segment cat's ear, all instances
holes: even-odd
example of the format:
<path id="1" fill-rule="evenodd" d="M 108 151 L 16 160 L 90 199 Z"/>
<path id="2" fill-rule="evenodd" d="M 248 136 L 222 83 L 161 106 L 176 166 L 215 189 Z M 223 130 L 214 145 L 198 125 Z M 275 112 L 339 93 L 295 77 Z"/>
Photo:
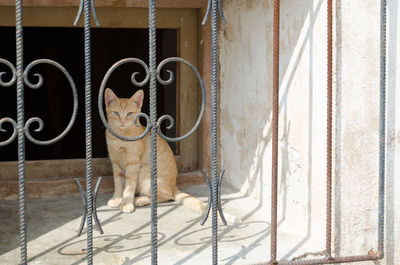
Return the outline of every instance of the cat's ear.
<path id="1" fill-rule="evenodd" d="M 106 106 L 109 106 L 111 103 L 117 99 L 117 97 L 114 93 L 110 88 L 107 88 L 105 91 L 105 102 Z"/>
<path id="2" fill-rule="evenodd" d="M 143 90 L 140 90 L 136 92 L 130 99 L 130 100 L 134 102 L 139 109 L 142 107 L 143 100 L 144 96 L 144 94 Z"/>

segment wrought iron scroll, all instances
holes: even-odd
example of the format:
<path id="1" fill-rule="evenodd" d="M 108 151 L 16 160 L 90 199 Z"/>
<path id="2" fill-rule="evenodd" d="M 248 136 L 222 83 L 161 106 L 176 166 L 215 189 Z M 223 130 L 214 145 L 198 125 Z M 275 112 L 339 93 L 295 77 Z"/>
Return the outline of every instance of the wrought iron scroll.
<path id="1" fill-rule="evenodd" d="M 7 65 L 11 72 L 11 77 L 7 82 L 3 79 L 5 72 L 0 72 L 0 86 L 9 87 L 16 83 L 17 87 L 17 121 L 9 117 L 0 118 L 0 131 L 5 132 L 4 128 L 2 127 L 4 123 L 8 123 L 12 125 L 13 131 L 11 135 L 7 140 L 0 142 L 0 146 L 4 146 L 10 144 L 16 137 L 18 140 L 18 164 L 19 186 L 19 208 L 20 230 L 20 260 L 21 264 L 27 264 L 27 247 L 25 205 L 25 137 L 34 144 L 41 145 L 49 145 L 59 141 L 70 131 L 76 119 L 78 104 L 78 98 L 75 84 L 72 78 L 66 69 L 61 65 L 53 60 L 45 59 L 34 60 L 23 70 L 23 37 L 22 0 L 16 0 L 16 67 L 10 62 L 4 59 L 0 59 L 0 63 Z M 24 86 L 34 89 L 40 88 L 43 84 L 44 77 L 37 73 L 33 75 L 37 78 L 37 82 L 31 82 L 28 77 L 30 70 L 38 64 L 47 64 L 55 67 L 63 73 L 70 83 L 73 97 L 73 109 L 71 118 L 66 128 L 59 135 L 52 139 L 48 140 L 39 140 L 34 138 L 31 134 L 29 130 L 31 124 L 37 123 L 38 127 L 34 130 L 38 132 L 44 128 L 44 123 L 42 119 L 38 117 L 29 118 L 25 123 L 24 116 Z"/>
<path id="2" fill-rule="evenodd" d="M 53 66 L 59 69 L 67 78 L 70 84 L 72 89 L 73 99 L 73 110 L 71 118 L 67 126 L 62 133 L 53 139 L 44 141 L 35 139 L 29 132 L 29 128 L 32 123 L 38 123 L 38 128 L 34 131 L 38 132 L 42 130 L 44 126 L 43 121 L 37 117 L 31 118 L 27 120 L 24 129 L 25 134 L 28 139 L 33 143 L 39 145 L 49 145 L 54 143 L 62 139 L 71 129 L 75 121 L 77 113 L 78 105 L 78 98 L 77 94 L 76 87 L 72 78 L 65 68 L 56 62 L 52 60 L 46 59 L 40 59 L 32 62 L 27 66 L 23 74 L 24 82 L 27 86 L 33 89 L 36 89 L 42 86 L 43 82 L 43 77 L 39 74 L 34 74 L 38 79 L 37 83 L 33 83 L 29 81 L 28 76 L 29 72 L 31 68 L 39 64 L 48 64 Z"/>
<path id="3" fill-rule="evenodd" d="M 182 58 L 174 57 L 165 59 L 156 66 L 156 0 L 149 0 L 149 66 L 141 60 L 136 58 L 126 58 L 117 62 L 108 70 L 103 79 L 99 90 L 98 101 L 99 114 L 104 125 L 108 131 L 118 138 L 125 141 L 136 141 L 142 139 L 150 132 L 150 164 L 151 186 L 151 263 L 154 265 L 158 263 L 158 257 L 157 250 L 158 246 L 157 237 L 157 147 L 157 134 L 164 139 L 171 142 L 177 142 L 187 138 L 195 132 L 201 122 L 204 114 L 206 99 L 205 86 L 202 77 L 196 68 L 189 62 Z M 150 82 L 150 117 L 144 113 L 135 114 L 134 121 L 135 126 L 141 126 L 138 121 L 140 117 L 145 118 L 147 122 L 146 128 L 140 136 L 134 137 L 127 137 L 119 135 L 108 123 L 104 114 L 103 104 L 105 87 L 110 76 L 117 68 L 126 63 L 136 63 L 142 66 L 146 75 L 142 81 L 138 81 L 136 77 L 138 73 L 136 72 L 131 75 L 131 81 L 134 87 L 141 87 Z M 169 137 L 162 133 L 160 128 L 163 121 L 168 120 L 169 122 L 167 129 L 171 129 L 174 125 L 174 119 L 169 115 L 163 115 L 157 119 L 157 106 L 156 102 L 157 82 L 162 85 L 167 85 L 172 83 L 174 79 L 173 73 L 168 69 L 169 76 L 166 81 L 161 78 L 161 70 L 169 63 L 182 63 L 191 69 L 198 79 L 201 90 L 202 97 L 200 113 L 195 124 L 190 130 L 180 137 Z"/>
<path id="4" fill-rule="evenodd" d="M 150 130 L 151 126 L 147 126 L 144 132 L 140 136 L 134 137 L 128 137 L 122 136 L 115 132 L 107 122 L 106 118 L 104 114 L 103 103 L 104 93 L 105 87 L 109 78 L 114 71 L 120 66 L 127 63 L 136 63 L 140 64 L 144 68 L 146 75 L 145 79 L 140 82 L 136 80 L 136 76 L 138 73 L 136 72 L 132 74 L 131 79 L 132 84 L 138 87 L 142 87 L 147 83 L 150 78 L 150 72 L 148 67 L 145 62 L 139 59 L 135 58 L 125 58 L 115 63 L 107 72 L 105 76 L 102 81 L 99 93 L 98 100 L 98 104 L 99 114 L 104 125 L 108 131 L 118 138 L 125 141 L 134 141 L 139 140 L 143 138 L 147 135 Z M 141 117 L 146 119 L 147 124 L 151 124 L 150 119 L 147 114 L 143 113 L 139 113 L 135 115 L 134 120 L 135 125 L 139 127 L 138 119 Z"/>

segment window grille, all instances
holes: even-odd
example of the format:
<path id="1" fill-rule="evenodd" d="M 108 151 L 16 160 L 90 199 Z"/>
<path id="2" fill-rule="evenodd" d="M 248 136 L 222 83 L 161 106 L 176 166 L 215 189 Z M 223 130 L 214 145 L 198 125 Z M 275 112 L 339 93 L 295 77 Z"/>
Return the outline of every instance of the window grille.
<path id="1" fill-rule="evenodd" d="M 158 264 L 157 243 L 157 134 L 167 141 L 178 142 L 190 136 L 200 125 L 205 109 L 206 100 L 205 85 L 199 71 L 189 62 L 184 59 L 176 57 L 168 58 L 156 66 L 156 0 L 149 0 L 149 64 L 137 58 L 125 58 L 115 63 L 105 75 L 98 95 L 99 114 L 106 128 L 117 138 L 127 141 L 136 141 L 150 133 L 151 148 L 150 152 L 151 172 L 151 264 Z M 42 59 L 33 61 L 23 68 L 24 51 L 23 32 L 22 0 L 15 0 L 16 20 L 16 66 L 4 59 L 0 59 L 0 63 L 6 65 L 12 73 L 11 79 L 5 82 L 0 72 L 0 86 L 7 87 L 17 84 L 17 121 L 7 117 L 0 119 L 0 131 L 3 123 L 10 123 L 14 129 L 11 135 L 6 141 L 1 142 L 0 146 L 8 145 L 17 138 L 18 144 L 20 241 L 20 264 L 27 264 L 27 245 L 25 215 L 25 138 L 37 145 L 49 145 L 61 140 L 69 131 L 76 120 L 78 101 L 76 88 L 72 78 L 65 67 L 52 60 Z M 328 66 L 327 161 L 326 243 L 325 258 L 311 260 L 277 261 L 277 189 L 279 86 L 279 24 L 280 0 L 274 0 L 274 28 L 273 75 L 272 178 L 271 217 L 271 260 L 264 264 L 329 264 L 382 259 L 384 254 L 384 233 L 385 157 L 385 133 L 386 103 L 385 99 L 386 85 L 386 0 L 381 0 L 381 19 L 380 112 L 379 163 L 379 203 L 378 248 L 364 255 L 340 257 L 333 256 L 331 251 L 332 185 L 332 67 L 332 0 L 327 0 L 328 6 Z M 39 132 L 45 125 L 39 116 L 24 120 L 24 88 L 39 89 L 43 83 L 43 76 L 34 73 L 35 81 L 29 80 L 28 75 L 33 67 L 40 64 L 48 64 L 60 70 L 66 77 L 71 87 L 73 98 L 73 112 L 68 125 L 61 134 L 51 140 L 37 140 L 30 133 L 31 128 L 35 123 Z M 135 124 L 140 117 L 146 119 L 148 125 L 142 135 L 132 138 L 120 136 L 109 126 L 104 115 L 103 106 L 104 91 L 108 78 L 120 66 L 129 63 L 140 64 L 146 75 L 143 80 L 136 80 L 136 73 L 132 74 L 131 80 L 134 86 L 140 87 L 150 82 L 150 116 L 140 112 L 135 118 Z M 169 130 L 173 125 L 175 120 L 169 115 L 164 115 L 157 119 L 157 108 L 156 103 L 157 83 L 168 86 L 175 78 L 170 70 L 168 80 L 161 79 L 160 72 L 163 67 L 167 67 L 168 63 L 181 63 L 190 68 L 197 77 L 201 88 L 201 109 L 195 125 L 185 135 L 175 138 L 166 136 L 160 129 L 162 123 L 167 120 Z M 212 114 L 211 123 L 211 177 L 204 173 L 209 189 L 208 209 L 201 223 L 203 224 L 211 211 L 212 223 L 212 264 L 218 264 L 218 214 L 224 220 L 220 199 L 221 180 L 225 170 L 218 171 L 217 103 L 218 87 L 218 35 L 219 17 L 222 23 L 226 23 L 222 8 L 221 0 L 208 0 L 208 7 L 202 24 L 205 25 L 210 18 L 212 33 L 212 52 L 211 110 Z M 96 25 L 100 24 L 93 0 L 81 0 L 74 26 L 83 17 L 84 22 L 85 91 L 86 176 L 86 193 L 76 179 L 81 192 L 83 205 L 83 217 L 80 228 L 81 233 L 85 220 L 87 224 L 87 264 L 93 264 L 93 218 L 102 232 L 96 213 L 96 196 L 101 179 L 97 183 L 93 193 L 92 188 L 92 149 L 91 140 L 92 136 L 91 117 L 96 114 L 91 112 L 91 23 L 90 19 L 92 14 Z"/>

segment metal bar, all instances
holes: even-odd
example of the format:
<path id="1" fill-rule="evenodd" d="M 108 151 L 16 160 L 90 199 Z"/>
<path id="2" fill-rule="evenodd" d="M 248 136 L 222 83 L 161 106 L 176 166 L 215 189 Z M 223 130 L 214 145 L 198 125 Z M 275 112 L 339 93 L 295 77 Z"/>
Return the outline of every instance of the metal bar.
<path id="1" fill-rule="evenodd" d="M 208 0 L 208 3 L 206 13 L 202 21 L 202 24 L 203 26 L 206 25 L 207 21 L 208 20 L 212 5 L 212 0 Z M 221 16 L 221 20 L 224 25 L 227 23 L 225 18 L 222 6 L 221 0 L 217 0 L 218 7 L 220 16 Z"/>
<path id="2" fill-rule="evenodd" d="M 150 83 L 150 119 L 151 123 L 150 138 L 150 164 L 151 186 L 151 264 L 156 265 L 158 261 L 157 249 L 158 247 L 157 236 L 157 168 L 157 107 L 156 98 L 157 100 L 156 87 L 157 78 L 156 63 L 156 0 L 149 0 L 149 61 Z"/>
<path id="3" fill-rule="evenodd" d="M 331 259 L 331 252 L 332 218 L 332 30 L 333 16 L 332 7 L 333 3 L 332 0 L 328 0 L 327 3 L 327 148 L 326 153 L 327 157 L 326 166 L 326 179 L 327 183 L 326 190 L 326 236 L 326 258 Z"/>
<path id="4" fill-rule="evenodd" d="M 77 25 L 82 15 L 83 7 L 83 0 L 80 0 L 79 8 L 78 13 L 73 24 L 75 26 Z"/>
<path id="5" fill-rule="evenodd" d="M 92 211 L 93 211 L 92 188 L 92 138 L 91 115 L 91 58 L 90 35 L 90 0 L 84 0 L 84 46 L 85 68 L 85 126 L 86 148 L 86 185 L 87 219 L 87 262 L 89 265 L 93 264 L 93 233 L 92 220 L 93 216 Z"/>
<path id="6" fill-rule="evenodd" d="M 19 204 L 20 226 L 20 250 L 21 264 L 27 264 L 27 245 L 25 215 L 26 206 L 25 205 L 25 146 L 24 123 L 24 96 L 23 63 L 23 34 L 22 11 L 22 0 L 16 0 L 16 62 L 17 84 L 17 120 L 18 154 L 19 189 Z"/>
<path id="7" fill-rule="evenodd" d="M 82 210 L 83 212 L 81 222 L 78 231 L 78 237 L 81 235 L 87 215 L 87 206 L 86 195 L 84 190 L 81 184 L 77 178 L 73 178 L 78 187 L 82 200 Z M 98 191 L 102 178 L 103 177 L 99 177 L 96 183 L 96 184 L 93 196 L 93 209 L 92 211 L 94 220 L 99 230 L 100 234 L 104 233 L 101 226 L 97 216 L 97 212 L 96 203 Z"/>
<path id="8" fill-rule="evenodd" d="M 309 265 L 330 264 L 345 263 L 358 262 L 367 261 L 378 260 L 380 259 L 379 255 L 374 254 L 376 253 L 370 253 L 372 254 L 365 255 L 353 256 L 337 257 L 333 257 L 330 259 L 323 258 L 319 259 L 307 260 L 285 261 L 280 261 L 279 263 L 270 261 L 270 262 L 259 264 L 260 265 L 273 265 L 277 264 L 286 265 Z"/>
<path id="9" fill-rule="evenodd" d="M 381 0 L 381 19 L 380 42 L 380 48 L 381 52 L 380 57 L 380 121 L 379 144 L 379 202 L 378 225 L 378 249 L 380 258 L 383 258 L 384 254 L 384 226 L 385 204 L 385 158 L 386 152 L 385 148 L 386 140 L 386 131 L 385 133 L 386 125 L 386 30 L 387 18 L 386 14 L 387 10 L 387 0 Z"/>
<path id="10" fill-rule="evenodd" d="M 97 27 L 98 26 L 100 25 L 99 19 L 98 19 L 95 7 L 94 0 L 90 0 L 90 4 L 92 15 L 93 13 L 93 18 Z M 79 23 L 80 17 L 81 19 L 84 4 L 84 0 L 80 0 L 79 9 L 77 15 L 73 24 L 75 26 Z"/>
<path id="11" fill-rule="evenodd" d="M 274 0 L 273 21 L 273 106 L 272 129 L 272 159 L 271 192 L 271 258 L 271 263 L 276 265 L 277 251 L 277 193 L 278 171 L 278 133 L 279 123 L 279 40 L 280 12 L 280 0 Z"/>
<path id="12" fill-rule="evenodd" d="M 212 264 L 218 264 L 218 221 L 217 217 L 218 203 L 218 175 L 217 171 L 218 159 L 217 155 L 218 153 L 217 143 L 218 145 L 217 132 L 217 87 L 218 65 L 217 59 L 218 55 L 218 10 L 218 0 L 212 0 L 212 15 L 211 19 L 212 39 L 212 81 L 211 92 L 212 122 L 211 153 L 211 161 L 212 175 L 211 173 L 212 183 Z"/>
<path id="13" fill-rule="evenodd" d="M 346 263 L 379 260 L 384 257 L 384 235 L 385 193 L 385 146 L 386 134 L 385 130 L 386 122 L 386 25 L 387 21 L 386 16 L 386 8 L 387 4 L 386 0 L 381 0 L 381 33 L 380 76 L 380 124 L 379 147 L 379 201 L 378 224 L 378 247 L 377 251 L 370 250 L 367 255 L 350 256 L 340 257 L 332 257 L 331 248 L 331 211 L 332 203 L 331 199 L 332 189 L 332 98 L 332 50 L 333 46 L 332 35 L 333 15 L 332 0 L 328 0 L 328 52 L 327 99 L 327 211 L 326 220 L 327 224 L 326 233 L 326 257 L 323 259 L 299 260 L 291 261 L 282 261 L 278 262 L 272 258 L 271 261 L 263 264 L 274 265 L 278 264 L 287 265 L 302 265 Z M 275 30 L 279 30 L 274 27 L 274 59 L 276 50 L 275 47 Z M 271 231 L 271 257 L 272 257 L 272 252 L 273 240 Z M 272 202 L 272 207 L 277 205 Z M 274 13 L 276 8 L 280 8 L 274 6 Z M 275 229 L 272 226 L 272 231 Z M 274 60 L 274 67 L 276 61 Z"/>
<path id="14" fill-rule="evenodd" d="M 224 175 L 225 171 L 223 168 L 219 176 L 218 181 L 218 185 L 217 189 L 218 193 L 217 199 L 218 197 L 217 206 L 219 215 L 224 225 L 227 225 L 227 222 L 225 217 L 223 213 L 221 201 L 221 191 L 223 175 Z"/>
<path id="15" fill-rule="evenodd" d="M 200 223 L 202 225 L 204 225 L 205 222 L 208 218 L 211 207 L 212 195 L 212 188 L 211 183 L 209 177 L 205 171 L 202 171 L 204 177 L 205 177 L 207 185 L 209 192 L 208 197 L 207 208 L 202 219 Z"/>
<path id="16" fill-rule="evenodd" d="M 209 190 L 208 200 L 207 204 L 207 208 L 201 221 L 200 224 L 203 225 L 208 218 L 211 209 L 212 199 L 212 185 L 210 181 L 209 177 L 205 171 L 202 171 L 204 176 L 206 180 L 207 186 Z M 225 216 L 224 216 L 222 207 L 220 194 L 221 194 L 222 179 L 224 174 L 225 170 L 222 170 L 220 175 L 218 179 L 218 193 L 217 198 L 218 196 L 217 203 L 218 213 L 219 213 L 221 220 L 225 226 L 227 223 Z"/>
<path id="17" fill-rule="evenodd" d="M 86 195 L 81 184 L 77 178 L 74 178 L 74 180 L 79 189 L 82 200 L 82 206 L 83 204 L 82 211 L 82 216 L 80 225 L 78 231 L 78 238 L 81 234 L 86 220 L 87 206 L 86 199 Z"/>
<path id="18" fill-rule="evenodd" d="M 102 228 L 98 219 L 97 212 L 96 202 L 97 200 L 97 196 L 101 181 L 102 181 L 102 177 L 99 177 L 96 183 L 96 184 L 93 196 L 93 215 L 95 223 L 97 226 L 99 230 L 100 234 L 103 234 L 104 232 Z"/>

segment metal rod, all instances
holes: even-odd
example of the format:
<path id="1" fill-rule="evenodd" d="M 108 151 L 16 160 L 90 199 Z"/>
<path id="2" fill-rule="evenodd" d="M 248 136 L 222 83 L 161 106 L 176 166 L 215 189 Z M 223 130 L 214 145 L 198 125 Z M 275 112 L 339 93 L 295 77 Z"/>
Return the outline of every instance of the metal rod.
<path id="1" fill-rule="evenodd" d="M 210 211 L 211 207 L 212 195 L 212 187 L 208 174 L 203 170 L 202 172 L 204 177 L 205 177 L 207 185 L 209 192 L 208 197 L 207 208 L 202 219 L 200 223 L 201 225 L 205 225 L 204 224 L 208 218 Z"/>
<path id="2" fill-rule="evenodd" d="M 89 265 L 93 264 L 93 232 L 92 219 L 93 217 L 92 212 L 93 208 L 92 201 L 93 203 L 92 196 L 92 137 L 91 114 L 91 58 L 90 35 L 90 0 L 84 0 L 84 45 L 85 67 L 85 125 L 86 147 L 86 185 L 87 219 L 87 262 Z"/>
<path id="3" fill-rule="evenodd" d="M 211 9 L 212 4 L 212 0 L 208 0 L 208 3 L 206 13 L 202 21 L 202 24 L 203 26 L 206 25 L 207 21 L 208 20 Z M 217 0 L 218 5 L 219 13 L 221 17 L 221 20 L 224 25 L 227 23 L 225 18 L 222 6 L 221 0 Z"/>
<path id="4" fill-rule="evenodd" d="M 287 261 L 283 261 L 277 262 L 273 257 L 273 252 L 272 247 L 276 247 L 276 242 L 272 237 L 272 233 L 277 228 L 272 226 L 271 239 L 271 261 L 263 264 L 299 265 L 328 264 L 358 262 L 365 261 L 378 260 L 384 258 L 384 217 L 385 211 L 384 207 L 385 199 L 385 143 L 386 135 L 385 131 L 386 121 L 386 22 L 386 0 L 381 0 L 381 52 L 380 73 L 381 77 L 380 84 L 380 125 L 379 148 L 379 196 L 378 231 L 378 251 L 371 251 L 366 255 L 338 257 L 331 257 L 331 211 L 332 203 L 331 199 L 332 189 L 332 154 L 332 83 L 332 49 L 333 45 L 332 30 L 333 21 L 332 10 L 332 0 L 328 0 L 328 72 L 327 115 L 327 175 L 327 210 L 326 249 L 326 257 L 322 259 Z M 274 28 L 274 60 L 275 58 L 276 47 L 275 38 L 275 30 L 277 30 L 279 35 L 279 29 Z M 276 206 L 276 203 L 272 202 L 272 207 Z M 275 8 L 280 9 L 274 5 L 274 14 Z M 274 195 L 272 199 L 277 199 Z M 274 25 L 276 21 L 274 17 Z"/>
<path id="5" fill-rule="evenodd" d="M 217 198 L 217 206 L 219 215 L 224 225 L 227 225 L 227 222 L 225 217 L 223 213 L 221 199 L 221 191 L 223 175 L 224 175 L 225 171 L 223 168 L 219 176 L 218 180 L 218 184 L 217 191 L 218 191 Z"/>
<path id="6" fill-rule="evenodd" d="M 386 15 L 387 9 L 387 0 L 381 0 L 381 19 L 380 42 L 380 47 L 381 51 L 380 58 L 380 122 L 379 145 L 379 202 L 378 225 L 378 249 L 381 259 L 384 255 L 384 226 L 385 204 L 385 158 L 386 152 L 385 148 L 386 140 L 386 83 L 386 32 L 387 17 Z"/>
<path id="7" fill-rule="evenodd" d="M 156 0 L 149 0 L 149 60 L 150 82 L 150 117 L 151 125 L 150 136 L 150 164 L 151 186 L 151 263 L 154 265 L 158 264 L 157 246 L 158 248 L 157 235 L 157 165 L 157 106 L 156 82 L 157 82 L 156 59 Z"/>
<path id="8" fill-rule="evenodd" d="M 211 157 L 212 165 L 211 163 L 212 172 L 211 176 L 212 186 L 212 264 L 218 264 L 218 221 L 217 217 L 218 205 L 218 175 L 217 171 L 218 159 L 217 155 L 218 153 L 217 143 L 218 145 L 217 132 L 217 94 L 218 58 L 218 13 L 218 0 L 212 0 L 212 15 L 211 19 L 212 39 L 212 77 L 211 96 L 212 118 L 211 124 L 212 129 L 211 148 Z"/>
<path id="9" fill-rule="evenodd" d="M 81 234 L 86 220 L 87 206 L 86 199 L 86 195 L 81 184 L 77 178 L 74 178 L 74 180 L 79 189 L 82 201 L 82 206 L 83 204 L 82 211 L 82 217 L 80 225 L 78 231 L 78 238 Z"/>
<path id="10" fill-rule="evenodd" d="M 326 179 L 327 183 L 326 190 L 326 240 L 326 258 L 331 259 L 331 252 L 332 218 L 332 61 L 332 30 L 333 16 L 332 7 L 333 3 L 332 0 L 328 0 L 327 3 L 327 148 L 326 152 L 327 157 L 326 166 Z"/>
<path id="11" fill-rule="evenodd" d="M 205 171 L 202 171 L 204 176 L 206 180 L 207 186 L 209 190 L 208 200 L 207 204 L 207 208 L 202 219 L 200 223 L 201 225 L 205 225 L 204 224 L 208 218 L 211 209 L 212 199 L 212 185 L 210 181 L 209 177 Z M 217 204 L 218 212 L 222 221 L 224 225 L 227 225 L 227 222 L 223 212 L 220 194 L 221 195 L 222 180 L 225 170 L 222 170 L 218 180 L 218 193 L 217 198 L 218 196 Z"/>
<path id="12" fill-rule="evenodd" d="M 274 0 L 273 21 L 273 106 L 272 129 L 272 159 L 271 192 L 271 258 L 270 256 L 272 264 L 276 263 L 277 253 L 277 193 L 278 171 L 278 133 L 279 123 L 279 40 L 280 12 L 280 0 Z"/>
<path id="13" fill-rule="evenodd" d="M 23 35 L 22 4 L 22 0 L 16 0 L 16 61 L 17 83 L 17 120 L 18 154 L 19 191 L 19 205 L 20 227 L 20 250 L 21 264 L 27 264 L 27 246 L 25 214 L 26 207 L 25 204 L 25 146 L 24 123 L 24 96 L 23 63 Z"/>
<path id="14" fill-rule="evenodd" d="M 371 254 L 355 256 L 335 257 L 333 257 L 329 259 L 323 258 L 319 259 L 307 260 L 285 261 L 275 262 L 270 261 L 270 262 L 259 264 L 260 265 L 273 265 L 277 264 L 284 265 L 312 265 L 327 264 L 348 263 L 354 262 L 369 261 L 374 260 L 378 260 L 381 258 L 376 254 L 378 253 L 371 253 Z"/>
<path id="15" fill-rule="evenodd" d="M 78 187 L 82 199 L 82 203 L 83 205 L 82 210 L 83 212 L 81 222 L 78 231 L 78 238 L 81 234 L 86 220 L 87 214 L 87 207 L 86 194 L 81 184 L 77 178 L 73 178 Z M 93 201 L 92 206 L 93 204 L 93 209 L 92 211 L 94 220 L 99 230 L 100 234 L 104 233 L 101 226 L 97 216 L 97 211 L 96 204 L 97 196 L 102 177 L 99 177 L 96 183 L 96 184 L 93 196 Z"/>
<path id="16" fill-rule="evenodd" d="M 98 219 L 97 212 L 96 202 L 97 200 L 97 196 L 101 181 L 102 181 L 102 177 L 99 177 L 96 183 L 96 184 L 93 196 L 93 215 L 96 226 L 97 225 L 100 234 L 103 234 L 104 232 L 102 228 Z"/>
<path id="17" fill-rule="evenodd" d="M 96 26 L 99 26 L 100 24 L 99 19 L 98 19 L 95 7 L 94 0 L 90 0 L 90 5 L 93 16 Z M 73 24 L 75 26 L 77 25 L 82 15 L 83 8 L 84 4 L 84 0 L 80 0 L 79 8 L 78 13 Z"/>

